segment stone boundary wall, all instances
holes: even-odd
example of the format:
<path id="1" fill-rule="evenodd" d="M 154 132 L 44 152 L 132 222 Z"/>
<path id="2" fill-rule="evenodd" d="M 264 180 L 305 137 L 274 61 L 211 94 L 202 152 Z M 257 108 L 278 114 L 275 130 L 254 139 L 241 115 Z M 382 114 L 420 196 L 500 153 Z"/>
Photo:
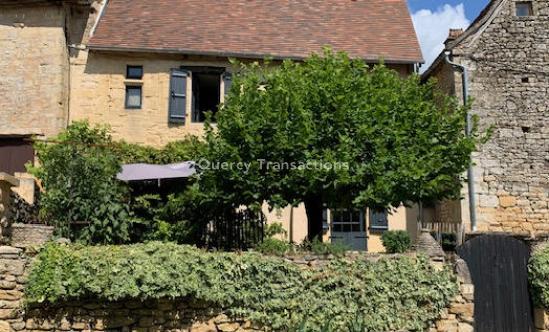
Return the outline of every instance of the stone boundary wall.
<path id="1" fill-rule="evenodd" d="M 549 310 L 543 309 L 535 309 L 534 314 L 534 323 L 536 330 L 536 332 L 549 332 Z"/>
<path id="2" fill-rule="evenodd" d="M 49 307 L 23 307 L 23 294 L 31 259 L 22 249 L 6 246 L 0 246 L 0 332 L 32 332 L 47 331 L 101 332 L 105 331 L 140 332 L 172 331 L 177 332 L 252 332 L 265 330 L 243 319 L 233 319 L 224 314 L 222 309 L 188 299 L 170 300 L 154 300 L 146 301 L 132 300 L 113 302 L 84 301 L 65 303 Z M 474 289 L 470 282 L 468 270 L 464 262 L 458 260 L 455 265 L 460 285 L 460 293 L 441 314 L 441 319 L 430 328 L 428 332 L 472 332 L 474 323 L 473 314 L 474 309 L 473 300 Z M 298 259 L 297 264 L 306 265 L 319 264 L 328 261 L 317 256 L 315 260 Z"/>

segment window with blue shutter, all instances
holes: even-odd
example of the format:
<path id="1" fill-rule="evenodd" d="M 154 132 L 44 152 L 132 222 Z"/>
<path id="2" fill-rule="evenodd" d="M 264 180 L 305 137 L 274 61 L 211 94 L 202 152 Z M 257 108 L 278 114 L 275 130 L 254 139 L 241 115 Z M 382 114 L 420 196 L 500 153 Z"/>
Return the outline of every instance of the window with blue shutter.
<path id="1" fill-rule="evenodd" d="M 182 69 L 172 69 L 171 73 L 170 82 L 169 117 L 169 122 L 174 123 L 185 123 L 186 107 L 186 99 L 187 79 L 189 75 L 189 71 Z"/>

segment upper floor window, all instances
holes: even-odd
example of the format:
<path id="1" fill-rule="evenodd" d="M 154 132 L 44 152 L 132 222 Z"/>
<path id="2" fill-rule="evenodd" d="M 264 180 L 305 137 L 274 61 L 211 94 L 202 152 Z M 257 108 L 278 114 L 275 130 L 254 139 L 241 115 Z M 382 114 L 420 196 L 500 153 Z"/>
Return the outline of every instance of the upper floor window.
<path id="1" fill-rule="evenodd" d="M 533 11 L 532 2 L 530 1 L 523 1 L 519 2 L 516 2 L 516 16 L 521 17 L 533 16 Z"/>
<path id="2" fill-rule="evenodd" d="M 207 112 L 211 112 L 214 116 L 214 120 L 222 99 L 222 94 L 226 95 L 231 87 L 232 78 L 231 74 L 221 67 L 189 66 L 184 66 L 178 69 L 172 69 L 170 77 L 170 85 L 169 122 L 183 124 L 187 114 L 187 93 L 189 91 L 191 123 L 201 123 L 205 121 Z M 191 85 L 187 91 L 187 82 Z"/>
<path id="3" fill-rule="evenodd" d="M 143 77 L 143 66 L 132 66 L 128 65 L 127 67 L 126 76 L 127 79 L 142 79 Z"/>
<path id="4" fill-rule="evenodd" d="M 206 118 L 206 113 L 210 111 L 214 117 L 217 112 L 221 99 L 221 73 L 212 71 L 192 71 L 192 122 L 204 122 Z"/>

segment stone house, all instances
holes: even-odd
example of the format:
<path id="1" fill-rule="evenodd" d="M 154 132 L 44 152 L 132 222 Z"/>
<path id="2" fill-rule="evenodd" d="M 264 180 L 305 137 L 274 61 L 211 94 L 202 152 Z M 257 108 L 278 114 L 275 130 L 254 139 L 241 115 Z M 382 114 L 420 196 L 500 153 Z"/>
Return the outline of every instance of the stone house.
<path id="1" fill-rule="evenodd" d="M 275 63 L 285 59 L 300 60 L 328 45 L 373 64 L 381 60 L 404 76 L 414 73 L 423 60 L 405 0 L 386 1 L 382 0 L 358 1 L 339 0 L 261 1 L 228 0 L 221 5 L 216 1 L 193 0 L 175 1 L 96 0 L 18 1 L 0 0 L 0 49 L 5 50 L 8 64 L 3 63 L 0 74 L 6 74 L 8 85 L 2 85 L 1 95 L 8 95 L 8 91 L 30 91 L 28 95 L 14 95 L 0 102 L 9 112 L 0 112 L 0 133 L 54 135 L 72 121 L 83 120 L 110 125 L 115 138 L 159 147 L 188 135 L 201 135 L 203 131 L 204 113 L 210 110 L 215 112 L 231 82 L 231 57 L 242 62 L 261 61 L 268 57 Z M 342 233 L 337 236 L 328 231 L 326 238 L 342 238 L 357 249 L 381 250 L 379 235 L 385 229 L 409 229 L 415 238 L 419 207 L 408 208 L 400 207 L 391 214 L 378 214 L 368 211 L 344 212 L 338 217 L 327 211 L 327 226 Z M 268 213 L 268 220 L 281 221 L 292 236 L 291 240 L 299 241 L 307 235 L 305 208 L 301 207 Z"/>
<path id="2" fill-rule="evenodd" d="M 468 196 L 469 192 L 468 186 L 464 186 L 462 193 L 466 199 L 460 202 L 447 202 L 437 205 L 436 218 L 447 221 L 463 221 L 467 231 L 499 231 L 537 235 L 549 232 L 549 58 L 549 2 L 545 0 L 518 1 L 512 0 L 492 0 L 480 15 L 466 31 L 452 30 L 446 43 L 445 50 L 423 75 L 423 79 L 436 78 L 441 89 L 451 95 L 463 97 L 462 74 L 445 60 L 447 51 L 452 62 L 465 67 L 468 73 L 468 91 L 473 100 L 471 113 L 477 116 L 480 130 L 493 129 L 490 139 L 473 156 L 474 166 L 472 172 L 474 195 L 473 205 L 476 213 L 476 222 L 471 222 Z"/>

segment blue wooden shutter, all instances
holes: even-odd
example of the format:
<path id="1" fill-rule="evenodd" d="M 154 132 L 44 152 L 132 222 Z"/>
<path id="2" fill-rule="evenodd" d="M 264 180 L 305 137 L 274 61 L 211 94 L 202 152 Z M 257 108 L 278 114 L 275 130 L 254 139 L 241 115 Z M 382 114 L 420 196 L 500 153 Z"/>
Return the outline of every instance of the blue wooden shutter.
<path id="1" fill-rule="evenodd" d="M 224 95 L 227 96 L 229 92 L 232 85 L 232 74 L 228 72 L 226 72 L 223 74 L 224 88 Z"/>
<path id="2" fill-rule="evenodd" d="M 189 75 L 189 71 L 181 69 L 172 69 L 170 79 L 169 122 L 174 123 L 185 123 L 186 107 L 186 99 L 187 79 Z"/>

